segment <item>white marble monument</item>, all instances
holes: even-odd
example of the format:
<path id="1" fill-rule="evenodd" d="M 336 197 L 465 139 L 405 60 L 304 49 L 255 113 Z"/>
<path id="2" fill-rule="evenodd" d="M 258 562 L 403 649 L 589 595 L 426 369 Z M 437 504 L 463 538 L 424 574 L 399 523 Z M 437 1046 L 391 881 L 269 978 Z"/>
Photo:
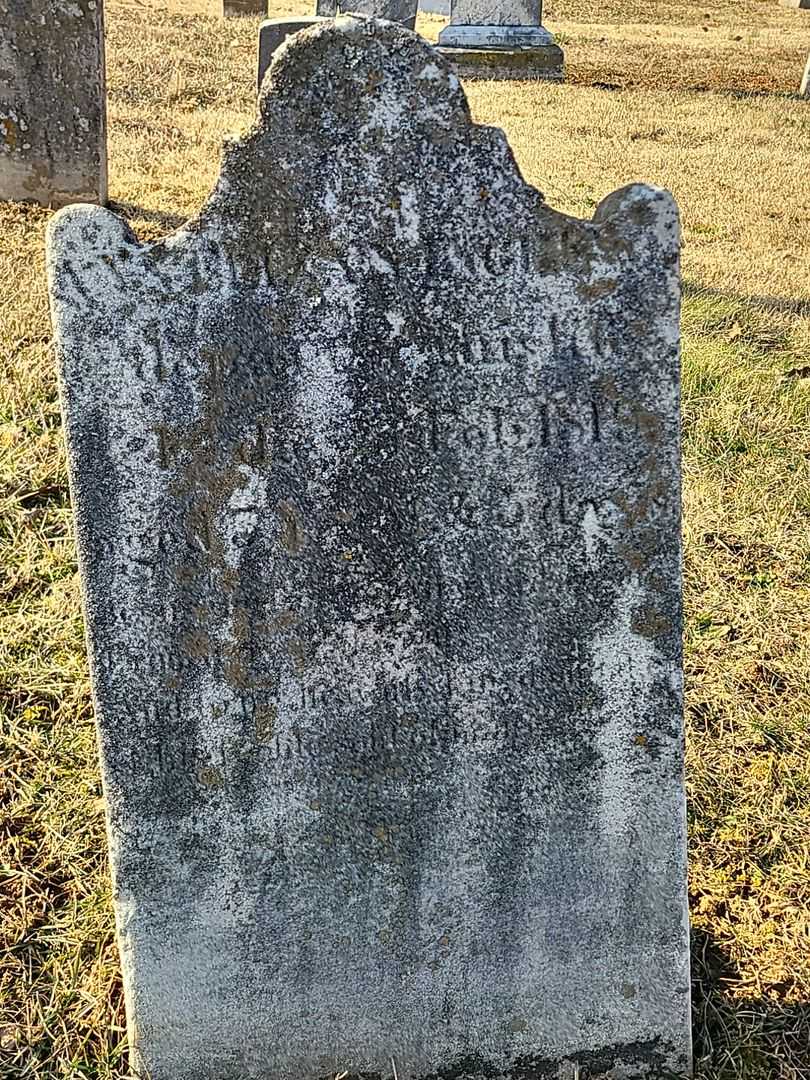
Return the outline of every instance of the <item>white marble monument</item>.
<path id="1" fill-rule="evenodd" d="M 563 54 L 550 32 L 542 26 L 542 0 L 451 0 L 450 23 L 439 34 L 438 43 L 464 77 L 509 78 L 541 78 L 559 81 L 563 76 Z"/>

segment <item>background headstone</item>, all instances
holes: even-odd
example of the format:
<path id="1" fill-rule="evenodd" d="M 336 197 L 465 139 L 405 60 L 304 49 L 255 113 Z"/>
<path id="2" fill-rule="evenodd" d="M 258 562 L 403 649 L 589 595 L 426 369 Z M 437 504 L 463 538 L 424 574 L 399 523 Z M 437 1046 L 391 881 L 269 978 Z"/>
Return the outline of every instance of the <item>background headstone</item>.
<path id="1" fill-rule="evenodd" d="M 481 26 L 540 27 L 542 19 L 542 0 L 451 0 L 451 26 Z"/>
<path id="2" fill-rule="evenodd" d="M 266 20 L 262 23 L 259 29 L 258 62 L 258 89 L 260 90 L 264 76 L 271 63 L 273 55 L 280 45 L 291 35 L 315 25 L 323 21 L 322 17 L 316 16 L 293 18 L 282 18 Z"/>
<path id="3" fill-rule="evenodd" d="M 0 0 L 0 200 L 31 201 L 54 206 L 80 201 L 105 202 L 107 197 L 104 56 L 102 0 Z"/>
<path id="4" fill-rule="evenodd" d="M 103 210 L 73 207 L 56 216 L 49 231 L 48 264 L 110 836 L 120 945 L 135 1068 L 152 1080 L 309 1080 L 346 1071 L 353 1077 L 556 1077 L 575 1061 L 594 1076 L 684 1075 L 689 1065 L 689 991 L 681 725 L 677 211 L 668 193 L 636 185 L 613 194 L 587 223 L 556 213 L 522 180 L 501 131 L 473 125 L 459 83 L 433 48 L 400 27 L 343 17 L 290 40 L 264 80 L 257 126 L 227 148 L 220 181 L 198 220 L 158 244 L 140 245 L 122 220 Z"/>
<path id="5" fill-rule="evenodd" d="M 371 17 L 393 21 L 405 26 L 409 29 L 414 29 L 419 0 L 349 0 L 344 4 L 340 4 L 339 0 L 317 0 L 316 9 L 317 15 L 325 17 L 334 17 L 340 11 L 345 10 Z"/>
<path id="6" fill-rule="evenodd" d="M 223 4 L 223 15 L 227 17 L 236 16 L 259 16 L 264 17 L 267 13 L 267 0 L 222 0 Z"/>
<path id="7" fill-rule="evenodd" d="M 465 77 L 504 78 L 540 78 L 560 81 L 563 77 L 564 56 L 550 32 L 542 26 L 542 0 L 451 0 L 450 23 L 439 32 L 438 43 L 459 74 Z"/>
<path id="8" fill-rule="evenodd" d="M 810 97 L 810 55 L 809 53 L 800 87 L 800 95 L 804 97 Z"/>

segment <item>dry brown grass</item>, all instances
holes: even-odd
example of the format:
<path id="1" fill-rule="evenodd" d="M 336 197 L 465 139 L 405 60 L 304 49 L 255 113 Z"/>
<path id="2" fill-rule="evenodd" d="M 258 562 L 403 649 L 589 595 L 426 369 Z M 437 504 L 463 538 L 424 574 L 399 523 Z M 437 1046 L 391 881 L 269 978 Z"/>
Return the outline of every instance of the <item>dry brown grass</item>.
<path id="1" fill-rule="evenodd" d="M 600 82 L 609 87 L 643 87 L 660 90 L 702 90 L 796 93 L 810 43 L 810 12 L 786 9 L 775 0 L 714 0 L 709 4 L 683 0 L 551 0 L 545 4 L 545 19 L 566 46 L 570 81 L 587 84 Z"/>
<path id="2" fill-rule="evenodd" d="M 684 228 L 685 510 L 691 886 L 695 955 L 695 1023 L 698 1072 L 705 1080 L 803 1080 L 810 1076 L 810 345 L 810 106 L 789 95 L 810 41 L 810 14 L 783 9 L 773 0 L 550 0 L 547 22 L 563 36 L 573 80 L 565 86 L 473 83 L 468 89 L 475 116 L 505 128 L 524 173 L 560 210 L 588 216 L 607 190 L 639 178 L 672 188 L 681 206 Z M 99 786 L 42 267 L 42 238 L 48 211 L 0 204 L 0 420 L 0 846 L 0 1076 L 14 1080 L 111 1080 L 125 1076 L 122 1013 L 105 856 Z M 108 0 L 111 197 L 144 237 L 160 236 L 197 209 L 214 179 L 223 134 L 244 127 L 252 115 L 256 20 L 224 22 L 192 12 L 167 15 L 157 0 Z M 747 93 L 693 92 L 694 85 L 730 86 Z M 425 17 L 419 28 L 434 37 L 442 20 Z M 735 62 L 721 79 L 710 72 L 731 55 Z M 588 80 L 624 87 L 606 91 Z"/>
<path id="3" fill-rule="evenodd" d="M 682 0 L 545 0 L 544 21 L 565 46 L 568 82 L 585 85 L 601 84 L 608 89 L 639 88 L 680 90 L 796 93 L 810 45 L 810 12 L 786 9 L 775 0 L 711 0 L 710 4 Z M 218 0 L 170 0 L 173 11 L 184 14 L 216 15 Z M 315 5 L 270 2 L 269 15 L 309 14 Z M 166 0 L 113 0 L 121 7 L 137 10 L 165 11 Z M 419 30 L 429 37 L 435 36 L 443 21 L 423 14 Z"/>

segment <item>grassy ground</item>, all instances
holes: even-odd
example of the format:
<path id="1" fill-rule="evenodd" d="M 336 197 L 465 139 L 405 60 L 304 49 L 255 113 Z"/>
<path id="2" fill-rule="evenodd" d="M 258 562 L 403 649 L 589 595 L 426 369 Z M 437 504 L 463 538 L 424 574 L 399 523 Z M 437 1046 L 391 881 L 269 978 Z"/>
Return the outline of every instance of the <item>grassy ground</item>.
<path id="1" fill-rule="evenodd" d="M 677 194 L 684 223 L 685 495 L 689 785 L 696 1059 L 702 1080 L 800 1080 L 810 1075 L 810 285 L 810 106 L 792 97 L 810 41 L 810 14 L 782 8 L 773 0 L 548 0 L 547 21 L 565 43 L 571 80 L 566 86 L 473 84 L 468 88 L 476 118 L 505 128 L 525 174 L 560 210 L 588 216 L 604 193 L 635 178 L 663 184 Z M 103 822 L 42 266 L 42 238 L 48 211 L 0 204 L 0 470 L 0 1077 L 28 1080 L 124 1077 L 123 1011 L 106 870 Z M 243 127 L 251 116 L 256 22 L 164 13 L 144 0 L 108 3 L 111 197 L 144 238 L 159 236 L 197 209 L 214 177 L 222 134 Z M 442 21 L 426 17 L 420 29 L 434 37 Z"/>

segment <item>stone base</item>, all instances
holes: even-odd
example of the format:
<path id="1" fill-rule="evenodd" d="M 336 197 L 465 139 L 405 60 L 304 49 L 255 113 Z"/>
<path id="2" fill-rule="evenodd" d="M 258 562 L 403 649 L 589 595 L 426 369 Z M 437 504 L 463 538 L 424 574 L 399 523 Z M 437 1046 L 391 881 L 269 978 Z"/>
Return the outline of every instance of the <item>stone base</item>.
<path id="1" fill-rule="evenodd" d="M 466 79 L 517 80 L 537 80 L 562 81 L 564 77 L 564 53 L 556 43 L 535 47 L 501 48 L 451 48 L 439 46 L 438 51 L 450 62 L 458 77 Z"/>
<path id="2" fill-rule="evenodd" d="M 810 0 L 781 0 L 782 5 L 787 7 L 810 10 Z"/>

